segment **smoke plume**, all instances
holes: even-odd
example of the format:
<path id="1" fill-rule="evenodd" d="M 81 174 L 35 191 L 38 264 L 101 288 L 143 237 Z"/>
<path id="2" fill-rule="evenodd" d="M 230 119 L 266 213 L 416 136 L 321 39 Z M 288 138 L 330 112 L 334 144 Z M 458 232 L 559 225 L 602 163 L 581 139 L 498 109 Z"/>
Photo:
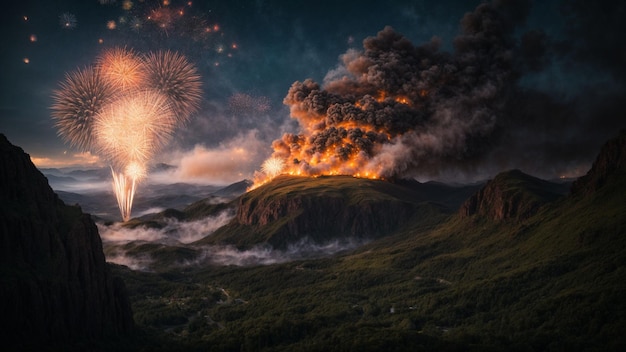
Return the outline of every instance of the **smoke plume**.
<path id="1" fill-rule="evenodd" d="M 364 40 L 362 52 L 351 50 L 342 56 L 342 64 L 327 76 L 323 87 L 310 79 L 292 84 L 284 101 L 290 108 L 291 116 L 299 121 L 302 129 L 300 134 L 285 134 L 273 143 L 274 155 L 287 161 L 287 172 L 312 175 L 337 173 L 364 176 L 393 177 L 419 173 L 438 173 L 449 164 L 483 155 L 491 143 L 509 91 L 516 79 L 512 52 L 513 46 L 511 36 L 514 24 L 524 19 L 524 1 L 501 1 L 493 4 L 482 4 L 462 19 L 462 32 L 454 41 L 455 50 L 452 54 L 439 51 L 440 44 L 437 38 L 417 47 L 390 27 L 386 27 L 375 36 Z M 513 4 L 517 11 L 511 11 Z"/>

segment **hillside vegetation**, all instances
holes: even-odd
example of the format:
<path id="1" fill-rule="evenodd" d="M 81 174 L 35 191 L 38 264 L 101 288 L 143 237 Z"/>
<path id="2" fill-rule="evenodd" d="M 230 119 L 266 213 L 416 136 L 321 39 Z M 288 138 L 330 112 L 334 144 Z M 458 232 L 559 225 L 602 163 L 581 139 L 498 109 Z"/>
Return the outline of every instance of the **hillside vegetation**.
<path id="1" fill-rule="evenodd" d="M 263 266 L 245 267 L 201 265 L 147 273 L 116 266 L 115 272 L 123 276 L 130 290 L 136 323 L 146 332 L 146 340 L 136 342 L 140 346 L 166 350 L 174 348 L 222 351 L 406 351 L 411 350 L 458 351 L 618 351 L 626 349 L 626 211 L 626 173 L 625 166 L 626 151 L 623 133 L 604 148 L 590 172 L 576 183 L 572 194 L 562 195 L 562 185 L 548 183 L 517 171 L 500 174 L 482 188 L 458 211 L 452 213 L 409 192 L 393 193 L 397 185 L 389 184 L 386 192 L 364 187 L 360 180 L 328 177 L 310 180 L 310 186 L 301 180 L 284 178 L 239 199 L 238 217 L 256 212 L 262 201 L 268 204 L 277 199 L 310 198 L 343 199 L 343 206 L 391 201 L 411 205 L 413 213 L 402 226 L 349 253 L 333 257 Z M 255 222 L 278 221 L 284 216 L 298 216 L 287 212 L 255 217 Z M 426 204 L 433 212 L 421 213 L 420 204 Z M 316 210 L 303 206 L 308 214 Z"/>
<path id="2" fill-rule="evenodd" d="M 462 192 L 467 188 L 441 190 L 435 195 L 428 196 L 423 190 L 433 188 L 421 183 L 407 184 L 398 184 L 377 180 L 360 179 L 349 176 L 317 177 L 300 177 L 280 176 L 272 182 L 239 197 L 236 216 L 231 222 L 200 242 L 202 244 L 232 244 L 241 248 L 245 248 L 262 243 L 281 249 L 305 237 L 319 244 L 339 238 L 349 238 L 369 240 L 389 235 L 409 224 L 429 227 L 443 220 L 452 210 L 437 202 L 438 199 L 455 192 Z"/>

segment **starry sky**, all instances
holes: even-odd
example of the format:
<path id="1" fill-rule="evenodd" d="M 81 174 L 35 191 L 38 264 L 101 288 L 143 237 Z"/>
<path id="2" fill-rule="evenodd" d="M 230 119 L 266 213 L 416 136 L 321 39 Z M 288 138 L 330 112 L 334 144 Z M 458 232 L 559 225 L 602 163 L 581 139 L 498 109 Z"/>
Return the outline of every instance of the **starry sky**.
<path id="1" fill-rule="evenodd" d="M 300 126 L 290 115 L 290 107 L 283 103 L 293 82 L 311 79 L 323 86 L 342 70 L 342 54 L 362 52 L 365 38 L 374 37 L 388 25 L 418 48 L 436 38 L 441 53 L 460 51 L 456 38 L 471 24 L 461 22 L 466 13 L 474 11 L 482 2 L 462 0 L 320 1 L 238 0 L 231 1 L 75 0 L 19 1 L 2 11 L 3 50 L 1 55 L 0 130 L 13 143 L 22 147 L 40 167 L 91 166 L 104 163 L 97 156 L 70 147 L 58 136 L 50 115 L 53 93 L 67 73 L 92 64 L 100 52 L 111 47 L 126 47 L 141 52 L 168 49 L 181 53 L 197 67 L 202 78 L 203 98 L 200 110 L 187 125 L 178 129 L 165 149 L 153 160 L 178 166 L 181 181 L 228 182 L 250 177 L 273 151 L 271 144 L 285 133 L 298 133 Z M 586 172 L 602 143 L 626 126 L 624 88 L 626 73 L 625 6 L 619 2 L 494 0 L 488 3 L 501 11 L 511 55 L 505 98 L 495 101 L 493 126 L 479 148 L 464 146 L 441 154 L 429 153 L 429 159 L 446 158 L 445 166 L 432 167 L 437 161 L 407 163 L 402 176 L 456 180 L 470 180 L 492 176 L 503 169 L 518 168 L 541 177 L 577 176 Z"/>

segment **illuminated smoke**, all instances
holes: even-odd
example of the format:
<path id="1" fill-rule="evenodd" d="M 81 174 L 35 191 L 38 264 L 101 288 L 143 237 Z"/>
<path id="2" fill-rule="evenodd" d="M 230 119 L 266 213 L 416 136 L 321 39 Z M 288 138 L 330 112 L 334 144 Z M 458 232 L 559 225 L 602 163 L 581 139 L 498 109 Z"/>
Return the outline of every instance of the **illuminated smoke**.
<path id="1" fill-rule="evenodd" d="M 273 156 L 286 161 L 285 172 L 292 174 L 313 175 L 347 174 L 362 177 L 396 177 L 436 174 L 461 162 L 481 156 L 488 148 L 501 116 L 508 89 L 516 81 L 513 66 L 511 32 L 512 12 L 507 7 L 509 2 L 500 1 L 493 4 L 483 3 L 474 12 L 466 14 L 461 22 L 462 32 L 454 41 L 455 53 L 439 51 L 440 42 L 436 38 L 418 47 L 388 26 L 375 36 L 364 39 L 362 51 L 350 50 L 342 56 L 340 67 L 328 73 L 323 86 L 309 79 L 293 83 L 283 102 L 290 108 L 291 117 L 299 121 L 300 131 L 296 134 L 287 133 L 273 143 Z"/>

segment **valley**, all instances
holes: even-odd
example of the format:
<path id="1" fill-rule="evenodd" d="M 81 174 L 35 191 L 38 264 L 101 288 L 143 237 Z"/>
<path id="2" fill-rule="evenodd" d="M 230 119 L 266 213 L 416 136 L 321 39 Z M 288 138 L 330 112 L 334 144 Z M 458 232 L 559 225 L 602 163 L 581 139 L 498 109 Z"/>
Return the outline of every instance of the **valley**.
<path id="1" fill-rule="evenodd" d="M 196 202 L 178 211 L 166 211 L 135 219 L 125 226 L 135 228 L 166 228 L 172 213 L 180 223 L 215 216 L 230 208 L 231 216 L 203 238 L 193 242 L 128 242 L 123 246 L 132 256 L 149 256 L 152 264 L 139 270 L 111 264 L 113 272 L 124 279 L 130 294 L 135 320 L 147 339 L 140 342 L 154 349 L 249 350 L 412 350 L 418 345 L 427 350 L 618 350 L 626 343 L 621 332 L 626 323 L 625 285 L 626 271 L 626 178 L 622 167 L 607 173 L 603 166 L 596 166 L 569 191 L 571 184 L 544 181 L 515 170 L 504 172 L 483 184 L 463 187 L 356 179 L 351 177 L 281 178 L 221 205 Z M 325 204 L 333 204 L 335 197 L 343 202 L 341 209 L 368 204 L 384 201 L 376 216 L 392 216 L 394 226 L 381 234 L 374 231 L 337 232 L 327 236 L 317 235 L 329 229 L 322 220 L 313 224 L 301 216 L 319 220 Z M 350 240 L 353 244 L 337 250 L 293 251 L 304 237 L 310 247 L 325 248 L 330 241 Z M 356 216 L 339 216 L 332 220 L 333 226 L 351 229 Z M 231 256 L 245 259 L 220 262 L 212 259 L 218 249 L 230 249 Z M 407 206 L 409 216 L 399 217 L 394 202 Z M 606 147 L 603 153 L 623 153 L 626 149 Z M 602 183 L 584 184 L 602 174 Z M 104 239 L 105 253 L 116 247 Z M 284 231 L 293 235 L 284 242 Z M 257 221 L 245 223 L 253 215 Z"/>

